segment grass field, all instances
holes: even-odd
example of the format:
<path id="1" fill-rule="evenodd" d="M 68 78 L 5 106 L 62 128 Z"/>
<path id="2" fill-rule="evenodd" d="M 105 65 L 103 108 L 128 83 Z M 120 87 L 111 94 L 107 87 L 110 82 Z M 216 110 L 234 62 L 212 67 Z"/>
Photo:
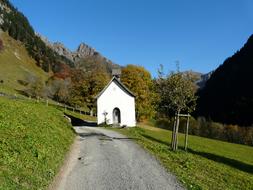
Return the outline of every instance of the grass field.
<path id="1" fill-rule="evenodd" d="M 150 152 L 157 157 L 166 168 L 177 176 L 180 181 L 189 189 L 217 189 L 221 190 L 230 189 L 243 189 L 241 190 L 253 189 L 253 147 L 243 145 L 235 144 L 194 136 L 189 136 L 189 147 L 188 152 L 183 151 L 184 135 L 182 134 L 179 135 L 179 142 L 180 149 L 176 152 L 171 151 L 170 147 L 171 137 L 171 131 L 152 127 L 145 125 L 141 125 L 141 127 L 122 129 L 114 129 L 130 137 L 135 138 L 137 142 Z"/>
<path id="2" fill-rule="evenodd" d="M 74 134 L 69 123 L 63 117 L 63 113 L 55 108 L 50 106 L 48 107 L 43 104 L 30 101 L 18 100 L 10 100 L 0 96 L 0 190 L 16 189 L 20 190 L 27 189 L 46 189 L 53 178 L 56 174 L 63 161 L 65 155 L 73 141 Z"/>

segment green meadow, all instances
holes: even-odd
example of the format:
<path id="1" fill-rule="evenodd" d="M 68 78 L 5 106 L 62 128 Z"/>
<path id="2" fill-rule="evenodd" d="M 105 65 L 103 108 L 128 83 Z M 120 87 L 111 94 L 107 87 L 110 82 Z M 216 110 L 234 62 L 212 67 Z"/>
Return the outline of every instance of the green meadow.
<path id="1" fill-rule="evenodd" d="M 188 140 L 189 147 L 187 152 L 183 151 L 184 141 L 184 135 L 179 133 L 179 149 L 177 152 L 173 152 L 170 147 L 171 137 L 171 131 L 150 126 L 144 125 L 139 126 L 141 127 L 122 129 L 114 129 L 134 139 L 148 151 L 152 153 L 169 171 L 176 175 L 179 180 L 189 189 L 215 189 L 219 190 L 232 189 L 236 190 L 237 189 L 248 190 L 253 189 L 253 147 L 220 141 L 196 136 L 189 136 L 189 142 Z"/>

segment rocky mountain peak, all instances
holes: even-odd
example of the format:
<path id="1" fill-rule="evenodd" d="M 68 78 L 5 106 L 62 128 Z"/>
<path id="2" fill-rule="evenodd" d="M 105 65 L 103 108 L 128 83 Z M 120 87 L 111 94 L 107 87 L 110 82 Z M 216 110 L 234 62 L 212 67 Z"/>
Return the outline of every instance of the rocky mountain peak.
<path id="1" fill-rule="evenodd" d="M 82 42 L 77 48 L 76 51 L 72 51 L 65 47 L 63 43 L 59 42 L 55 42 L 53 43 L 48 40 L 48 39 L 37 33 L 35 34 L 42 39 L 43 42 L 55 52 L 61 56 L 63 56 L 74 63 L 76 63 L 82 59 L 88 58 L 91 57 L 95 57 L 99 59 L 104 60 L 105 63 L 109 64 L 113 64 L 111 61 L 103 56 L 93 48 L 90 46 Z"/>
<path id="2" fill-rule="evenodd" d="M 84 43 L 81 43 L 78 47 L 76 53 L 79 53 L 77 54 L 81 55 L 81 57 L 93 56 L 96 52 L 97 51 L 93 48 L 92 48 Z"/>

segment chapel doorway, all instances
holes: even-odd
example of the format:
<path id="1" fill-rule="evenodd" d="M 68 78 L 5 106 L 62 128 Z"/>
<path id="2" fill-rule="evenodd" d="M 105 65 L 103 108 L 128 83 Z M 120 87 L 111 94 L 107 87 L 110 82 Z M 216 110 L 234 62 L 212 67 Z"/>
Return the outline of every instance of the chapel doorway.
<path id="1" fill-rule="evenodd" d="M 114 108 L 113 111 L 113 124 L 120 124 L 121 122 L 121 116 L 119 108 Z"/>

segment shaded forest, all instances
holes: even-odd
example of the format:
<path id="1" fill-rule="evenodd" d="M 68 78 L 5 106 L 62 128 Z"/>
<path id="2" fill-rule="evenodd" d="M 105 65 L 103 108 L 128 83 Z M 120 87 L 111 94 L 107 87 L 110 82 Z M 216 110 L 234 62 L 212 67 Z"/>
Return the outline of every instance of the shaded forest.
<path id="1" fill-rule="evenodd" d="M 204 88 L 198 93 L 199 97 L 197 109 L 197 116 L 203 116 L 214 121 L 223 123 L 228 124 L 236 124 L 242 126 L 251 126 L 253 122 L 253 90 L 251 86 L 253 82 L 253 78 L 252 74 L 253 68 L 253 34 L 248 40 L 246 44 L 237 52 L 233 56 L 226 59 L 223 64 L 218 67 L 211 76 L 207 82 Z"/>

